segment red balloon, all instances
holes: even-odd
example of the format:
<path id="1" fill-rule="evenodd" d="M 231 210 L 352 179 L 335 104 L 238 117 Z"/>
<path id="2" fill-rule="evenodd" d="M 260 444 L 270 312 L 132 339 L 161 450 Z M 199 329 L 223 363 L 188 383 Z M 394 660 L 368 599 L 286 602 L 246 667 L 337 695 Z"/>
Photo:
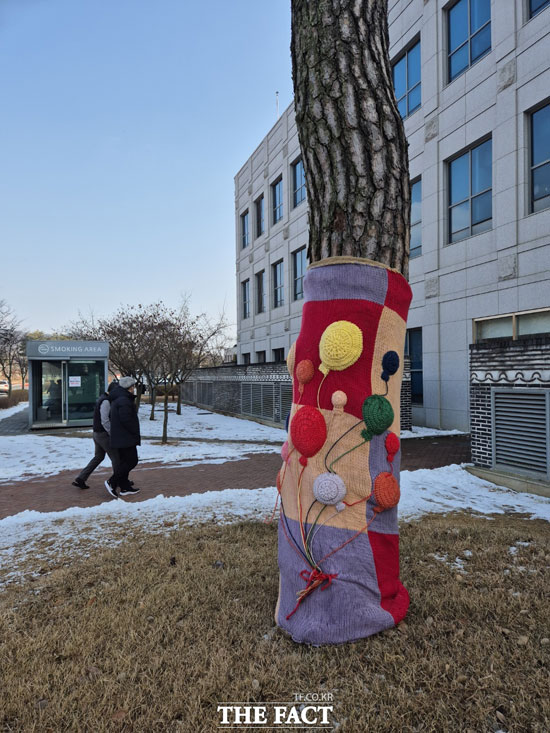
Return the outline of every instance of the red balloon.
<path id="1" fill-rule="evenodd" d="M 302 455 L 307 457 L 311 457 L 318 453 L 326 441 L 327 433 L 325 420 L 321 413 L 316 409 L 310 406 L 304 406 L 296 412 L 291 422 L 290 429 L 290 435 L 293 444 Z"/>
<path id="2" fill-rule="evenodd" d="M 386 438 L 385 443 L 386 450 L 389 455 L 394 455 L 398 452 L 400 447 L 400 443 L 399 439 L 395 433 L 389 432 Z"/>

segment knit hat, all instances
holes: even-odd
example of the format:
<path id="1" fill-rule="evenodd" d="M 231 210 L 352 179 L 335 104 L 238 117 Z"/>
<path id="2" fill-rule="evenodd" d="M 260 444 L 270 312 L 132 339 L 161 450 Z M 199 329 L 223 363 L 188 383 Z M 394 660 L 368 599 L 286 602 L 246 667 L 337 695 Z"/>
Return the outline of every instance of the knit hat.
<path id="1" fill-rule="evenodd" d="M 119 386 L 125 389 L 129 389 L 135 385 L 135 379 L 131 377 L 127 376 L 126 377 L 122 377 L 119 381 Z"/>

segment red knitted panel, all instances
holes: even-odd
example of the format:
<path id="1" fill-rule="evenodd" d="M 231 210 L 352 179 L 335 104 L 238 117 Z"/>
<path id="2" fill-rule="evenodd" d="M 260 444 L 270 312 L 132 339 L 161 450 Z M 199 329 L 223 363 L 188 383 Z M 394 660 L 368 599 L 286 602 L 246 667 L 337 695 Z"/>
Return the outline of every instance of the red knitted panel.
<path id="1" fill-rule="evenodd" d="M 406 282 L 401 275 L 388 269 L 388 284 L 385 302 L 385 306 L 393 310 L 402 318 L 406 321 L 411 300 L 412 300 L 412 291 L 410 287 Z"/>
<path id="2" fill-rule="evenodd" d="M 321 409 L 332 410 L 331 395 L 336 390 L 343 390 L 347 396 L 346 412 L 355 415 L 358 419 L 362 419 L 362 405 L 365 399 L 372 392 L 370 378 L 375 341 L 379 321 L 383 306 L 364 300 L 307 301 L 303 307 L 302 328 L 296 343 L 296 365 L 302 360 L 310 359 L 316 369 L 313 378 L 304 388 L 300 404 L 316 406 L 318 389 L 323 376 L 319 369 L 320 361 L 319 346 L 322 335 L 327 326 L 336 321 L 345 320 L 354 323 L 363 331 L 363 351 L 360 357 L 351 367 L 339 372 L 329 372 L 321 389 L 320 404 Z M 294 374 L 294 403 L 299 401 L 298 382 Z"/>
<path id="3" fill-rule="evenodd" d="M 390 613 L 396 624 L 404 618 L 409 605 L 409 598 L 408 593 L 399 580 L 399 536 L 369 531 L 369 539 L 373 555 L 379 588 L 381 595 L 381 607 Z"/>

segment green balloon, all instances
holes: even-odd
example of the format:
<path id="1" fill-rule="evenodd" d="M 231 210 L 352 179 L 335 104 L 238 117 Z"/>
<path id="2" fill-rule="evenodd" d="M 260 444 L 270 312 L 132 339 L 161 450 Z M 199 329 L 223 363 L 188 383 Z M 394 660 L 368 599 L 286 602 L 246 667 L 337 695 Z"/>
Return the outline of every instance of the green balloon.
<path id="1" fill-rule="evenodd" d="M 362 435 L 366 440 L 370 440 L 375 435 L 380 435 L 391 426 L 394 420 L 394 412 L 390 403 L 384 396 L 378 395 L 370 395 L 364 402 L 362 408 L 363 419 L 367 429 L 362 431 Z"/>

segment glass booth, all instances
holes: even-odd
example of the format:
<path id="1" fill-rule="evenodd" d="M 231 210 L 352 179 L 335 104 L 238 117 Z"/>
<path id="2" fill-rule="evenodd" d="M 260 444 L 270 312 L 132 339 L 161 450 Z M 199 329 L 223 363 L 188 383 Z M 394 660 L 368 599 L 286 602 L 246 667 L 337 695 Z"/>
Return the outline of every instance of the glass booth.
<path id="1" fill-rule="evenodd" d="M 80 341 L 27 341 L 27 354 L 29 362 L 29 423 L 31 428 L 82 426 L 92 426 L 95 403 L 98 397 L 106 390 L 109 348 L 108 342 Z"/>

